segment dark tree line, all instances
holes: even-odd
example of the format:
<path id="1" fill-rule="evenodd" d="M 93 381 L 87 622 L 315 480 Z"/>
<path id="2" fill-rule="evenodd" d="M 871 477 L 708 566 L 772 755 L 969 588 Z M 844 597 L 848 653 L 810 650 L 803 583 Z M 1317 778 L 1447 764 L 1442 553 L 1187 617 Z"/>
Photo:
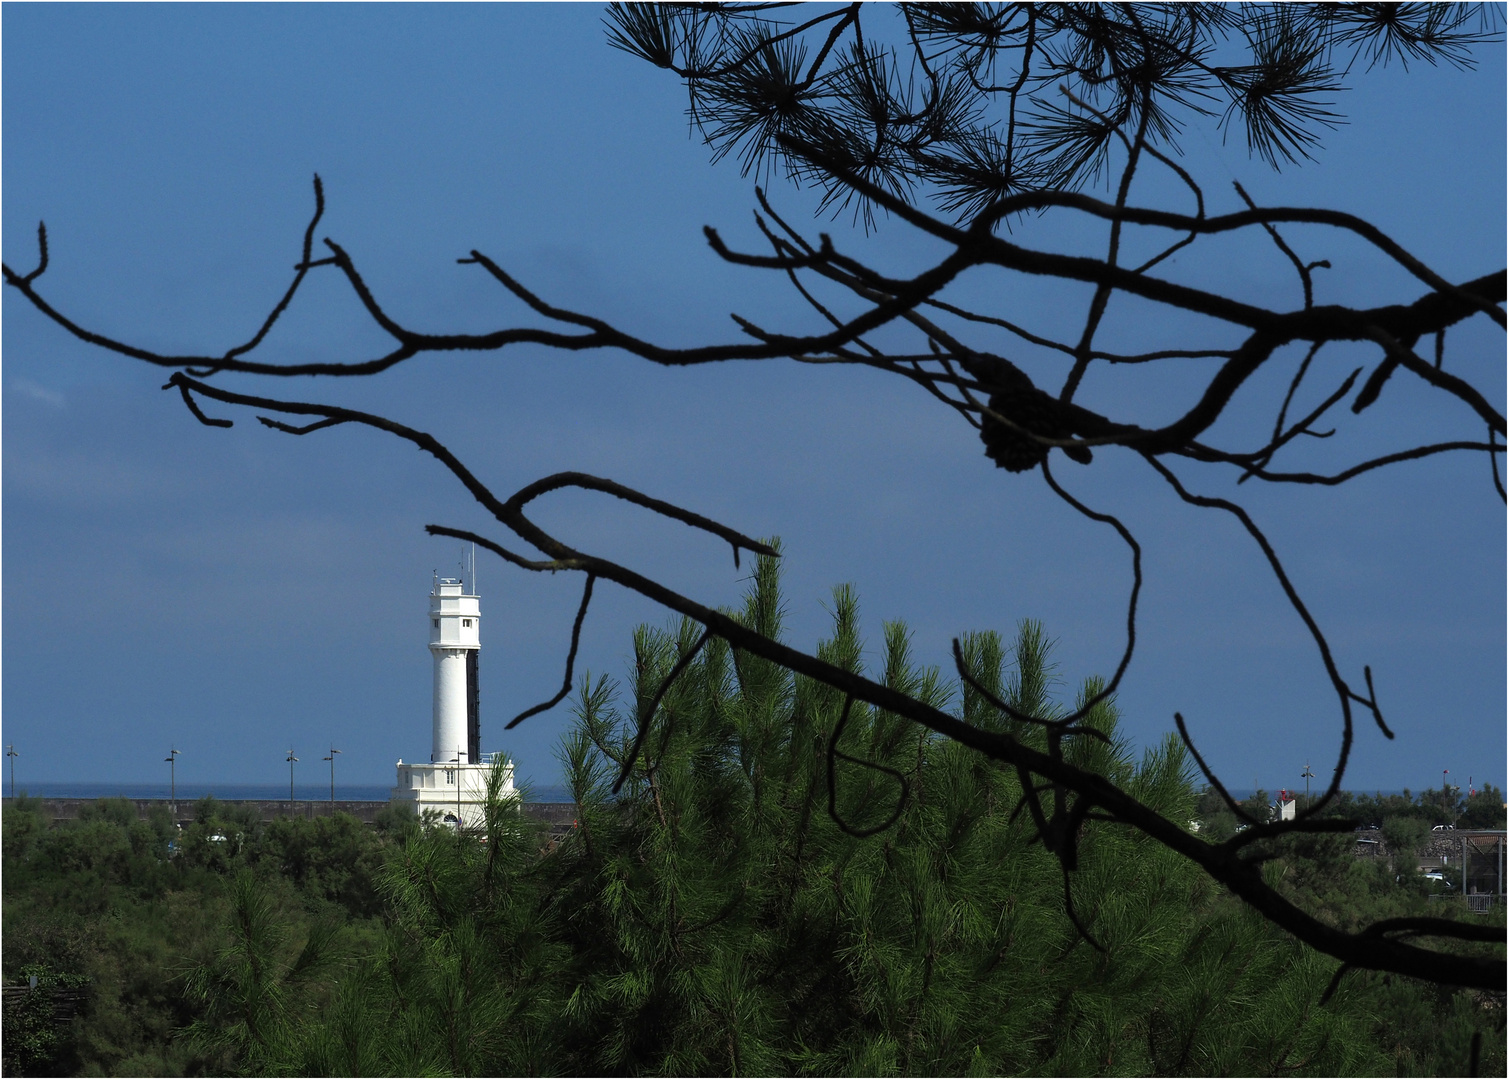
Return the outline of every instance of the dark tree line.
<path id="1" fill-rule="evenodd" d="M 687 86 L 692 120 L 718 155 L 737 153 L 746 168 L 821 188 L 825 207 L 928 234 L 947 248 L 943 258 L 897 277 L 786 220 L 765 191 L 756 188 L 767 251 L 735 251 L 707 227 L 710 249 L 727 262 L 787 276 L 806 313 L 777 328 L 738 317 L 739 341 L 669 349 L 595 317 L 551 304 L 481 250 L 463 257 L 532 311 L 538 322 L 474 334 L 430 333 L 401 324 L 366 283 L 352 254 L 329 237 L 315 243 L 325 199 L 320 182 L 293 281 L 259 328 L 240 345 L 215 355 L 164 355 L 80 326 L 39 291 L 48 260 L 45 228 L 35 270 L 3 274 L 39 311 L 79 339 L 172 372 L 166 384 L 204 425 L 231 426 L 210 404 L 254 409 L 265 426 L 299 436 L 351 422 L 384 431 L 434 455 L 529 553 L 466 530 L 430 524 L 429 533 L 474 541 L 523 571 L 577 571 L 585 579 L 560 693 L 512 722 L 558 704 L 571 687 L 578 636 L 599 578 L 640 593 L 701 626 L 644 707 L 614 787 L 635 776 L 662 697 L 712 640 L 836 690 L 845 703 L 826 743 L 829 762 L 886 770 L 837 750 L 847 718 L 860 703 L 912 721 L 1012 769 L 1037 838 L 1061 866 L 1068 909 L 1086 822 L 1122 824 L 1190 860 L 1278 926 L 1350 968 L 1374 969 L 1481 988 L 1504 985 L 1504 962 L 1424 943 L 1446 939 L 1502 941 L 1500 932 L 1432 917 L 1389 918 L 1351 932 L 1318 919 L 1265 882 L 1262 865 L 1284 835 L 1351 830 L 1334 812 L 1359 719 L 1392 738 L 1369 669 L 1338 659 L 1261 527 L 1239 502 L 1201 493 L 1201 478 L 1230 476 L 1275 485 L 1331 486 L 1403 461 L 1443 454 L 1483 456 L 1498 498 L 1505 426 L 1497 385 L 1448 360 L 1447 331 L 1482 317 L 1504 327 L 1505 270 L 1451 282 L 1368 222 L 1334 209 L 1258 206 L 1238 184 L 1239 209 L 1214 213 L 1203 188 L 1179 162 L 1177 137 L 1187 125 L 1213 122 L 1276 167 L 1313 156 L 1345 80 L 1381 63 L 1471 63 L 1472 48 L 1497 37 L 1496 10 L 1440 5 L 900 6 L 880 34 L 859 4 L 823 10 L 739 5 L 626 6 L 610 12 L 611 42 L 675 73 Z M 560 472 L 500 496 L 436 438 L 392 419 L 329 404 L 226 390 L 217 375 L 369 377 L 426 352 L 492 352 L 525 342 L 568 351 L 618 349 L 670 368 L 738 359 L 866 366 L 908 379 L 976 430 L 988 457 L 1010 473 L 1036 472 L 1068 506 L 1119 535 L 1131 559 L 1125 648 L 1112 677 L 1067 715 L 1033 715 L 972 681 L 960 643 L 954 642 L 959 676 L 1010 724 L 985 726 L 817 654 L 797 650 L 753 626 L 547 532 L 528 514 L 533 501 L 568 487 L 608 494 L 715 536 L 740 552 L 774 557 L 774 549 L 738 530 L 599 476 Z M 1213 788 L 1246 829 L 1220 844 L 1209 843 L 1086 763 L 1080 748 L 1105 737 L 1087 718 L 1115 693 L 1135 653 L 1142 546 L 1120 519 L 1085 504 L 1064 484 L 1053 451 L 1084 467 L 1114 447 L 1132 454 L 1182 502 L 1234 518 L 1258 549 L 1307 632 L 1334 691 L 1341 728 L 1335 763 L 1325 789 L 1294 821 L 1260 821 L 1226 792 L 1174 716 L 1181 737 Z M 1399 447 L 1331 474 L 1274 464 L 1391 391 L 1449 399 L 1461 417 L 1459 438 Z M 282 363 L 256 353 L 311 271 L 339 273 L 393 347 L 377 357 Z M 1165 260 L 1177 252 L 1231 234 L 1276 247 L 1294 267 L 1294 305 L 1280 308 L 1174 279 Z M 1033 312 L 963 308 L 944 298 L 949 285 L 980 270 L 1026 275 L 1094 289 L 1077 338 L 1057 339 L 1033 327 Z M 1175 420 L 1151 425 L 1129 411 L 1091 409 L 1075 399 L 1087 374 L 1105 367 L 1196 362 L 1209 368 Z M 1361 307 L 1323 302 L 1314 251 L 1341 231 L 1419 283 Z M 1107 348 L 1109 302 L 1117 296 L 1143 300 L 1142 311 L 1204 316 L 1203 337 L 1136 354 Z M 1103 256 L 1030 248 L 1013 237 L 1015 222 L 1074 216 L 1105 223 Z M 1184 212 L 1139 208 L 1131 193 L 1144 169 L 1170 169 L 1189 194 Z M 1346 343 L 1368 343 L 1374 357 L 1334 385 L 1316 387 L 1315 358 Z M 990 344 L 1003 339 L 1061 358 L 1062 382 L 1046 387 Z M 1258 446 L 1227 445 L 1214 434 L 1218 420 L 1265 415 L 1272 434 Z M 1258 372 L 1277 367 L 1290 376 L 1283 402 L 1268 407 L 1241 394 Z M 1113 194 L 1099 199 L 1080 190 L 1103 179 Z"/>

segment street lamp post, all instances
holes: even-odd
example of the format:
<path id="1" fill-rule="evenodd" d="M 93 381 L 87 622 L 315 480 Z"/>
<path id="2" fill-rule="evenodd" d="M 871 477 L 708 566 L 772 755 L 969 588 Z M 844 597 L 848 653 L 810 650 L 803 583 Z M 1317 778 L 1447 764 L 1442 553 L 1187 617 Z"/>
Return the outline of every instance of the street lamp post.
<path id="1" fill-rule="evenodd" d="M 11 785 L 11 796 L 14 801 L 16 795 L 16 791 L 14 771 L 14 759 L 19 755 L 14 749 L 13 744 L 8 744 L 6 756 L 9 760 Z"/>
<path id="2" fill-rule="evenodd" d="M 170 746 L 170 754 L 164 760 L 170 763 L 170 812 L 176 823 L 176 758 L 181 752 Z"/>
<path id="3" fill-rule="evenodd" d="M 290 770 L 290 817 L 293 817 L 294 791 L 294 773 L 293 764 L 299 760 L 294 754 L 291 747 L 286 758 L 289 764 Z"/>
<path id="4" fill-rule="evenodd" d="M 1307 761 L 1304 772 L 1301 774 L 1306 781 L 1306 809 L 1310 804 L 1310 780 L 1314 775 L 1311 770 L 1310 763 Z"/>
<path id="5" fill-rule="evenodd" d="M 322 759 L 330 763 L 330 798 L 331 816 L 333 819 L 334 813 L 334 756 L 342 752 L 331 745 L 330 754 Z"/>
<path id="6" fill-rule="evenodd" d="M 462 753 L 459 746 L 454 760 L 456 764 L 455 774 L 457 793 L 456 828 L 458 839 L 462 833 L 462 823 L 461 810 L 462 800 L 461 795 L 462 773 L 461 763 Z"/>

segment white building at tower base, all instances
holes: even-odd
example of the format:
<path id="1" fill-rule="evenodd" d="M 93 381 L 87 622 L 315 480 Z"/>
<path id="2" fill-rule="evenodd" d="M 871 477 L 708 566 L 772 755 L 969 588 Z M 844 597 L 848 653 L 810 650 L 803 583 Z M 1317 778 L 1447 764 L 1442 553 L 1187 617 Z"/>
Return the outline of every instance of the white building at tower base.
<path id="1" fill-rule="evenodd" d="M 498 794 L 503 799 L 515 796 L 512 764 L 504 762 L 500 753 L 483 754 L 480 749 L 478 659 L 480 648 L 480 608 L 478 595 L 465 593 L 460 579 L 438 578 L 430 595 L 430 649 L 434 663 L 432 754 L 429 763 L 397 763 L 397 783 L 390 796 L 393 801 L 412 804 L 419 817 L 433 810 L 442 822 L 465 829 L 482 827 L 489 775 L 495 769 L 502 769 Z"/>
<path id="2" fill-rule="evenodd" d="M 516 795 L 513 779 L 513 764 L 501 762 L 502 753 L 482 754 L 483 760 L 477 764 L 435 763 L 406 763 L 400 759 L 397 763 L 397 786 L 392 790 L 391 801 L 412 804 L 416 814 L 422 818 L 427 811 L 434 811 L 439 821 L 453 828 L 458 820 L 463 829 L 481 829 L 485 823 L 485 806 L 488 778 L 492 769 L 500 765 L 504 771 L 498 795 L 505 800 Z"/>

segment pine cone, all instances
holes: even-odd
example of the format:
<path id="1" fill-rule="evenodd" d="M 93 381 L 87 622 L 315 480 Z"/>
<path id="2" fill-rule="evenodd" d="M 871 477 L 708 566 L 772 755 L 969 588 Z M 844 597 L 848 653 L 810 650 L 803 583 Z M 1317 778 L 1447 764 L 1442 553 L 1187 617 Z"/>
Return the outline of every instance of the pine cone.
<path id="1" fill-rule="evenodd" d="M 1027 431 L 1049 438 L 1060 439 L 1072 438 L 1074 433 L 1067 422 L 1063 406 L 1041 390 L 1028 384 L 1020 387 L 998 389 L 989 399 L 989 408 Z M 1045 459 L 1050 448 L 986 415 L 982 421 L 981 436 L 987 456 L 1001 467 L 1012 472 L 1030 471 Z M 1086 447 L 1063 447 L 1069 458 L 1087 465 L 1093 456 Z"/>

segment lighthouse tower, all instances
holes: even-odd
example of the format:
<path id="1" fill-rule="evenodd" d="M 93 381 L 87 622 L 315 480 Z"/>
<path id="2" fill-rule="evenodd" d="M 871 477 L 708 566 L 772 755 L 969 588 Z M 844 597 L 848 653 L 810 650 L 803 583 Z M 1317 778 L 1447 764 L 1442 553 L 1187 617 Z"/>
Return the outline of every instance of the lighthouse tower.
<path id="1" fill-rule="evenodd" d="M 429 646 L 433 662 L 433 700 L 430 762 L 397 765 L 397 783 L 391 795 L 394 800 L 414 803 L 418 813 L 433 809 L 446 824 L 473 827 L 482 823 L 488 776 L 498 761 L 498 754 L 483 754 L 480 748 L 478 662 L 480 647 L 480 601 L 476 593 L 467 593 L 460 578 L 437 578 L 429 598 Z M 505 765 L 501 795 L 514 794 L 511 765 Z"/>
<path id="2" fill-rule="evenodd" d="M 479 763 L 479 750 L 477 662 L 480 645 L 480 606 L 478 596 L 464 594 L 460 579 L 438 579 L 430 596 L 430 648 L 434 665 L 432 762 Z"/>

